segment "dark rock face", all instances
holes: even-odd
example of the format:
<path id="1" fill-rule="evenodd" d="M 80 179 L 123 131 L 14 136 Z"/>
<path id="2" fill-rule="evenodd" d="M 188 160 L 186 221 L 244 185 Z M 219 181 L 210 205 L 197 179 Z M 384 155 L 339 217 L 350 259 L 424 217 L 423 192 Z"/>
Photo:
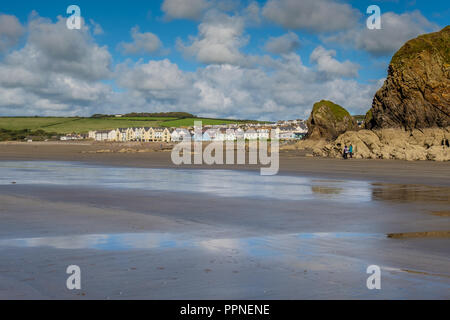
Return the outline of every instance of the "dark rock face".
<path id="1" fill-rule="evenodd" d="M 383 86 L 376 94 L 374 98 L 372 108 L 366 115 L 365 124 L 367 129 L 390 128 L 404 128 L 408 129 L 436 127 L 446 127 L 450 125 L 450 25 L 439 32 L 423 35 L 406 43 L 393 57 L 388 72 L 388 76 Z"/>
<path id="2" fill-rule="evenodd" d="M 313 109 L 307 123 L 308 125 L 308 132 L 307 137 L 311 139 L 323 139 L 332 140 L 337 138 L 341 134 L 349 130 L 352 130 L 356 128 L 356 123 L 352 116 L 342 107 L 330 101 L 323 100 L 313 105 Z"/>

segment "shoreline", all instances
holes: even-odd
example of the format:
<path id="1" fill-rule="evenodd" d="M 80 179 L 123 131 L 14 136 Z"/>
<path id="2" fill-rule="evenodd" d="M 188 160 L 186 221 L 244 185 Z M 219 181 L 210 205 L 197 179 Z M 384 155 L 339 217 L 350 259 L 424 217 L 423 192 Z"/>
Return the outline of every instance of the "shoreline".
<path id="1" fill-rule="evenodd" d="M 255 171 L 261 169 L 260 165 L 182 165 L 178 166 L 173 164 L 170 157 L 170 151 L 164 150 L 158 150 L 160 143 L 133 143 L 119 144 L 87 142 L 38 142 L 28 143 L 9 142 L 0 144 L 0 161 L 70 161 L 88 164 L 118 167 L 187 169 L 216 170 L 238 170 Z M 358 180 L 403 184 L 422 184 L 442 186 L 450 186 L 450 165 L 444 162 L 361 159 L 350 159 L 346 160 L 333 158 L 309 157 L 302 151 L 285 151 L 280 153 L 280 166 L 279 175 L 289 175 L 324 178 Z M 147 148 L 145 152 L 119 152 L 118 150 L 126 147 L 132 150 L 142 150 L 141 147 Z M 111 148 L 112 152 L 99 152 L 106 148 Z"/>

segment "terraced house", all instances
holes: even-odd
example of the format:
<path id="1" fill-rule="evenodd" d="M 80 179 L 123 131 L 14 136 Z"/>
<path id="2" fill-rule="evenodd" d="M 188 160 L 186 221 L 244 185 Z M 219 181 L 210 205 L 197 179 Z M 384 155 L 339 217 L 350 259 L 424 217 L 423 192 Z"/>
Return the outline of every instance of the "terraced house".
<path id="1" fill-rule="evenodd" d="M 265 125 L 259 124 L 247 124 L 243 126 L 233 125 L 221 125 L 205 126 L 200 134 L 196 134 L 193 127 L 188 129 L 184 128 L 157 128 L 151 127 L 129 128 L 120 128 L 111 130 L 93 131 L 89 131 L 89 137 L 98 141 L 125 142 L 129 141 L 150 142 L 173 142 L 182 141 L 187 135 L 195 141 L 234 141 L 242 139 L 248 140 L 271 139 L 271 132 L 274 132 L 279 139 L 284 140 L 295 140 L 302 139 L 307 130 L 307 126 L 303 123 L 289 122 L 289 123 Z"/>
<path id="2" fill-rule="evenodd" d="M 143 136 L 142 134 L 143 140 L 141 141 L 148 142 L 152 141 L 153 137 L 153 128 L 149 127 L 145 127 L 144 129 L 143 127 Z"/>
<path id="3" fill-rule="evenodd" d="M 171 131 L 167 128 L 151 128 L 153 132 L 153 134 L 150 141 L 157 142 L 170 142 L 172 141 L 171 136 Z"/>

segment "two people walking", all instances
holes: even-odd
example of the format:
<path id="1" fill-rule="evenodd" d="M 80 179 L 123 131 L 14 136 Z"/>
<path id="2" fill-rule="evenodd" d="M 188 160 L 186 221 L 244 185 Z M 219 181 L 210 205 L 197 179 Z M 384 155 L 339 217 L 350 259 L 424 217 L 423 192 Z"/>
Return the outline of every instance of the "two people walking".
<path id="1" fill-rule="evenodd" d="M 348 159 L 348 157 L 353 158 L 353 146 L 354 145 L 350 144 L 349 148 L 346 144 L 343 152 L 343 157 L 344 159 Z"/>

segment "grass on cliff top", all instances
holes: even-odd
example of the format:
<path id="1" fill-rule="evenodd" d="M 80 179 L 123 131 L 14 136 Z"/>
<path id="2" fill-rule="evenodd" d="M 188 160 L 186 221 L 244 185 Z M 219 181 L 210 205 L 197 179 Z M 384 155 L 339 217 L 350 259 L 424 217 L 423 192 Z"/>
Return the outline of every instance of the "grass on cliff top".
<path id="1" fill-rule="evenodd" d="M 444 63 L 450 64 L 450 25 L 440 31 L 423 35 L 409 41 L 393 56 L 391 63 L 393 65 L 400 66 L 404 60 L 415 56 L 419 53 L 425 51 L 436 52 L 440 54 L 444 59 Z"/>
<path id="2" fill-rule="evenodd" d="M 321 102 L 315 103 L 313 109 L 313 113 L 317 112 L 318 108 L 323 105 L 326 105 L 330 109 L 334 116 L 338 121 L 342 121 L 346 115 L 347 116 L 351 119 L 351 116 L 349 112 L 344 108 L 330 101 L 326 100 L 322 100 Z"/>

